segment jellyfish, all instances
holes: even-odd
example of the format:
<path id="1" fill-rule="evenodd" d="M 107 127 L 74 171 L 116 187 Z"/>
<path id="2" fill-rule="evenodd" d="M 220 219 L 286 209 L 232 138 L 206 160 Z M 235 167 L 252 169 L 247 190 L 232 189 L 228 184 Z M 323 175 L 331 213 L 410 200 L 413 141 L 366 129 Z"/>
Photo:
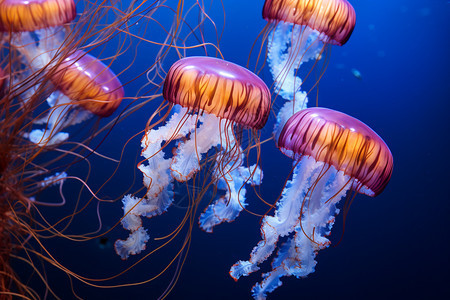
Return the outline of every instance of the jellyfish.
<path id="1" fill-rule="evenodd" d="M 245 165 L 244 151 L 241 146 L 242 134 L 243 129 L 248 128 L 256 141 L 257 137 L 256 131 L 265 126 L 270 110 L 270 91 L 261 79 L 245 68 L 224 60 L 208 57 L 188 57 L 179 60 L 172 65 L 165 78 L 162 97 L 166 100 L 154 114 L 152 118 L 162 113 L 162 108 L 169 107 L 163 119 L 155 123 L 166 123 L 158 128 L 150 125 L 141 141 L 142 150 L 141 155 L 146 159 L 137 165 L 144 177 L 143 181 L 147 190 L 145 196 L 140 198 L 127 194 L 123 199 L 124 216 L 121 222 L 124 228 L 131 232 L 127 240 L 118 240 L 115 244 L 116 253 L 124 260 L 131 254 L 137 254 L 144 250 L 149 237 L 147 230 L 142 227 L 141 216 L 152 217 L 166 211 L 173 201 L 173 182 L 189 182 L 207 163 L 202 159 L 208 156 L 208 161 L 214 166 L 210 179 L 219 189 L 227 190 L 225 196 L 221 196 L 205 210 L 200 219 L 200 226 L 206 231 L 210 232 L 214 226 L 223 222 L 231 222 L 245 206 L 245 183 L 259 184 L 262 178 L 262 172 L 256 164 L 249 166 Z M 174 142 L 176 146 L 172 156 L 164 151 Z"/>
<path id="2" fill-rule="evenodd" d="M 325 108 L 307 108 L 295 114 L 287 121 L 276 143 L 281 152 L 294 160 L 291 180 L 287 182 L 281 196 L 276 205 L 276 210 L 273 216 L 265 216 L 262 222 L 261 233 L 262 239 L 254 248 L 248 261 L 239 261 L 231 267 L 230 275 L 236 280 L 260 269 L 258 265 L 267 260 L 277 248 L 277 255 L 272 262 L 272 270 L 262 275 L 263 281 L 255 285 L 252 290 L 255 299 L 265 299 L 266 295 L 282 284 L 280 278 L 287 276 L 304 277 L 313 272 L 316 264 L 315 257 L 318 251 L 329 246 L 330 242 L 327 238 L 331 231 L 336 216 L 340 211 L 336 206 L 342 198 L 353 199 L 357 192 L 373 197 L 379 195 L 384 189 L 390 179 L 393 167 L 393 158 L 388 146 L 375 132 L 362 122 L 343 113 Z M 281 237 L 285 242 L 281 243 Z"/>
<path id="3" fill-rule="evenodd" d="M 301 90 L 302 80 L 297 74 L 296 70 L 300 69 L 301 65 L 311 60 L 320 60 L 326 44 L 343 46 L 350 37 L 354 29 L 356 18 L 354 9 L 348 1 L 344 0 L 300 0 L 296 1 L 284 0 L 266 0 L 263 9 L 263 18 L 269 22 L 269 31 L 267 50 L 267 59 L 272 76 L 274 80 L 275 92 L 287 101 L 280 110 L 274 131 L 276 140 L 280 131 L 289 117 L 299 110 L 306 108 L 307 102 L 307 94 Z"/>
<path id="4" fill-rule="evenodd" d="M 65 34 L 64 25 L 74 20 L 76 16 L 76 6 L 73 0 L 29 0 L 25 1 L 7 0 L 0 1 L 0 32 L 11 34 L 8 41 L 12 47 L 18 51 L 25 57 L 25 61 L 35 70 L 44 68 L 50 63 L 60 49 L 65 39 Z"/>
<path id="5" fill-rule="evenodd" d="M 120 81 L 110 68 L 109 68 L 98 59 L 80 50 L 77 50 L 66 58 L 59 64 L 50 78 L 52 83 L 56 89 L 46 100 L 50 108 L 45 116 L 34 121 L 35 124 L 43 124 L 46 128 L 32 130 L 27 137 L 35 144 L 48 146 L 63 142 L 69 137 L 68 133 L 60 131 L 67 127 L 80 123 L 95 115 L 102 117 L 108 117 L 116 110 L 124 96 L 124 90 Z"/>

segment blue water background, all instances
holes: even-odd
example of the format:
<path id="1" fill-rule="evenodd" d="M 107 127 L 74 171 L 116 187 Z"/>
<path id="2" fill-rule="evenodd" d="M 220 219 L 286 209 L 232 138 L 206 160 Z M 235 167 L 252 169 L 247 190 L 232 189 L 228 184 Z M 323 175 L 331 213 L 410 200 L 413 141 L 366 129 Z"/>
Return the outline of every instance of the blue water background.
<path id="1" fill-rule="evenodd" d="M 450 91 L 450 5 L 447 1 L 382 0 L 378 1 L 351 1 L 357 16 L 356 27 L 348 43 L 342 47 L 332 46 L 328 67 L 319 85 L 319 105 L 347 113 L 365 122 L 387 142 L 394 156 L 394 170 L 391 181 L 383 193 L 376 198 L 358 195 L 347 218 L 345 234 L 341 243 L 318 253 L 316 271 L 305 279 L 283 278 L 283 285 L 270 295 L 270 299 L 442 299 L 449 295 L 450 241 L 448 226 L 450 219 L 449 169 Z M 167 299 L 249 299 L 251 286 L 261 280 L 260 272 L 234 282 L 228 274 L 230 266 L 240 259 L 247 260 L 252 249 L 260 239 L 259 219 L 243 212 L 235 222 L 218 226 L 212 234 L 204 233 L 195 224 L 188 256 L 177 284 Z M 101 278 L 126 268 L 153 248 L 152 242 L 141 255 L 124 262 L 114 252 L 112 244 L 115 239 L 127 237 L 127 233 L 120 226 L 107 235 L 109 242 L 102 248 L 96 240 L 82 244 L 58 240 L 49 241 L 48 246 L 54 256 L 73 270 L 87 276 Z M 263 1 L 224 0 L 226 23 L 220 47 L 225 59 L 245 66 L 253 42 L 266 23 L 261 16 Z M 76 294 L 85 299 L 157 299 L 171 279 L 174 267 L 159 279 L 143 285 L 110 289 L 97 289 L 74 281 Z M 263 145 L 262 166 L 265 174 L 262 191 L 269 202 L 278 196 L 291 169 L 291 160 L 282 155 L 271 141 Z M 135 167 L 140 149 L 140 134 L 126 146 L 120 171 L 101 196 L 115 198 L 131 186 L 131 193 L 140 187 L 141 175 Z M 143 129 L 148 118 L 157 104 L 146 107 L 115 127 L 98 151 L 118 158 L 123 145 L 129 137 Z M 146 259 L 132 270 L 113 282 L 118 283 L 146 280 L 159 272 L 168 263 L 180 244 L 175 244 Z M 168 233 L 182 218 L 185 210 L 172 206 L 166 214 L 145 222 L 152 236 L 158 236 L 158 230 Z M 52 267 L 48 267 L 50 285 L 64 299 L 73 299 L 69 279 Z M 122 215 L 121 203 L 100 206 L 105 229 L 112 226 Z M 104 166 L 101 160 L 94 160 L 93 175 L 104 179 L 115 168 Z M 95 216 L 95 204 L 89 213 L 73 222 L 83 233 Z M 126 95 L 133 96 L 143 81 L 142 77 L 125 86 Z M 330 239 L 336 244 L 342 232 L 342 217 L 338 219 Z M 249 208 L 262 212 L 264 207 L 256 197 L 248 197 Z M 210 12 L 221 29 L 223 20 L 222 8 L 218 7 Z M 125 83 L 139 74 L 139 70 L 127 70 L 120 79 Z M 266 65 L 260 75 L 270 87 L 272 80 Z M 274 121 L 272 116 L 262 136 L 268 138 Z M 145 50 L 138 53 L 139 65 L 146 66 Z M 354 77 L 351 69 L 357 69 L 362 75 L 362 81 Z M 117 72 L 123 65 L 116 63 L 112 68 Z M 77 193 L 69 185 L 65 193 Z M 262 271 L 269 271 L 269 265 L 265 264 Z M 172 54 L 167 65 L 176 58 Z M 215 55 L 211 47 L 208 54 Z M 200 50 L 188 54 L 201 54 Z"/>

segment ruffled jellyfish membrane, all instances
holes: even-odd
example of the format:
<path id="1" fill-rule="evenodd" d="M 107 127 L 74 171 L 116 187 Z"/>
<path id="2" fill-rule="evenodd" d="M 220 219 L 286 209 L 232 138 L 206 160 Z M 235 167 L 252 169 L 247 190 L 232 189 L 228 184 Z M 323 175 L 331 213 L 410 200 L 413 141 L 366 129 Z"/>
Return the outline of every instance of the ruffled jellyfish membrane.
<path id="1" fill-rule="evenodd" d="M 46 100 L 50 108 L 45 116 L 34 121 L 34 123 L 44 125 L 45 129 L 35 129 L 30 132 L 28 136 L 29 140 L 39 145 L 44 145 L 48 146 L 63 142 L 69 137 L 69 133 L 61 132 L 66 127 L 80 123 L 95 115 L 102 117 L 108 117 L 116 110 L 124 96 L 124 91 L 121 83 L 115 74 L 104 64 L 96 58 L 80 50 L 77 50 L 66 58 L 59 64 L 50 78 L 52 83 L 56 89 Z"/>
<path id="2" fill-rule="evenodd" d="M 301 91 L 302 79 L 296 75 L 296 70 L 300 69 L 302 64 L 311 60 L 319 60 L 327 44 L 343 46 L 348 40 L 354 29 L 356 18 L 355 11 L 349 2 L 345 0 L 266 0 L 263 9 L 263 18 L 269 22 L 269 31 L 267 49 L 268 47 L 267 59 L 271 73 L 275 82 L 275 92 L 288 101 L 283 107 L 277 117 L 278 123 L 275 130 L 281 129 L 289 117 L 299 110 L 306 108 L 307 102 L 307 94 Z"/>
<path id="3" fill-rule="evenodd" d="M 141 154 L 146 160 L 138 165 L 144 176 L 144 184 L 147 188 L 146 195 L 140 199 L 129 194 L 123 198 L 124 210 L 123 227 L 131 232 L 127 240 L 118 240 L 115 244 L 116 253 L 125 259 L 131 254 L 141 253 L 150 236 L 142 226 L 141 216 L 151 217 L 162 214 L 173 202 L 173 185 L 174 179 L 179 182 L 186 182 L 199 172 L 202 166 L 209 164 L 208 171 L 214 165 L 210 180 L 217 188 L 226 191 L 225 196 L 219 198 L 204 211 L 200 218 L 200 227 L 209 233 L 216 224 L 233 221 L 245 205 L 245 183 L 260 184 L 262 172 L 257 165 L 244 166 L 244 152 L 240 144 L 243 128 L 251 129 L 251 139 L 258 145 L 258 136 L 256 131 L 265 125 L 270 111 L 270 91 L 262 80 L 247 69 L 224 60 L 208 57 L 188 57 L 175 62 L 171 67 L 166 76 L 163 89 L 163 97 L 169 103 L 163 103 L 159 109 L 153 114 L 152 118 L 161 114 L 162 109 L 169 108 L 162 119 L 148 129 L 141 142 L 142 150 Z M 171 143 L 177 146 L 170 158 L 171 149 L 165 153 L 166 148 Z M 156 130 L 155 125 L 163 122 L 171 113 L 170 118 Z M 201 160 L 207 156 L 207 162 Z"/>
<path id="4" fill-rule="evenodd" d="M 271 271 L 263 275 L 264 280 L 254 286 L 252 291 L 255 299 L 265 299 L 267 293 L 271 292 L 282 284 L 280 277 L 288 276 L 304 277 L 313 272 L 316 264 L 315 257 L 318 251 L 327 247 L 331 242 L 325 237 L 330 234 L 335 216 L 339 211 L 335 205 L 350 191 L 355 191 L 347 196 L 347 209 L 357 192 L 373 197 L 381 193 L 390 179 L 393 167 L 393 158 L 388 146 L 375 132 L 362 122 L 345 114 L 325 108 L 308 108 L 296 113 L 288 120 L 279 137 L 277 146 L 286 155 L 295 160 L 292 179 L 288 181 L 277 204 L 274 216 L 264 216 L 261 229 L 262 240 L 254 248 L 248 261 L 239 261 L 230 269 L 230 274 L 235 280 L 258 270 L 258 265 L 265 261 L 278 247 L 277 256 L 273 259 Z M 286 237 L 287 241 L 276 247 L 280 237 Z"/>
<path id="5" fill-rule="evenodd" d="M 6 33 L 10 34 L 9 42 L 12 47 L 20 52 L 25 57 L 26 61 L 34 70 L 43 68 L 49 64 L 64 41 L 64 31 L 63 26 L 76 18 L 76 8 L 74 0 L 3 0 L 0 3 L 0 32 Z"/>

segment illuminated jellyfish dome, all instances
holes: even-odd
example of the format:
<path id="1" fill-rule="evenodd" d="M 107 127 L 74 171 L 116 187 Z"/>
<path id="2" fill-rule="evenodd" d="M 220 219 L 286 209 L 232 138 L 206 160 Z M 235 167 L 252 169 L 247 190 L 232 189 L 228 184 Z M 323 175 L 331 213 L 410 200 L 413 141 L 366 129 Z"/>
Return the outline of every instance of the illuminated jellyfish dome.
<path id="1" fill-rule="evenodd" d="M 194 112 L 203 112 L 214 115 L 222 119 L 226 119 L 244 126 L 260 130 L 266 123 L 269 112 L 270 97 L 267 87 L 263 81 L 245 68 L 224 60 L 208 57 L 189 57 L 180 60 L 173 64 L 166 77 L 163 92 L 164 99 L 172 103 L 180 105 Z"/>
<path id="2" fill-rule="evenodd" d="M 121 83 L 116 75 L 111 69 L 102 62 L 91 55 L 80 50 L 77 50 L 66 58 L 58 67 L 55 73 L 51 78 L 52 83 L 65 95 L 74 103 L 76 103 L 83 108 L 100 117 L 108 117 L 118 108 L 124 95 L 124 90 Z"/>
<path id="3" fill-rule="evenodd" d="M 56 90 L 47 98 L 47 102 L 50 107 L 46 116 L 36 121 L 35 124 L 41 124 L 45 126 L 45 129 L 35 129 L 29 133 L 29 140 L 40 145 L 52 145 L 65 141 L 69 137 L 68 133 L 61 131 L 65 128 L 82 122 L 95 115 L 102 117 L 108 117 L 115 111 L 120 104 L 124 96 L 124 90 L 120 81 L 111 69 L 104 64 L 98 59 L 83 51 L 77 50 L 65 58 L 56 68 L 50 79 Z"/>
<path id="4" fill-rule="evenodd" d="M 284 22 L 307 27 L 311 30 L 316 31 L 317 36 L 322 42 L 341 46 L 347 42 L 353 31 L 356 19 L 354 9 L 348 1 L 344 0 L 266 0 L 263 9 L 263 18 L 268 21 L 274 23 Z"/>
<path id="5" fill-rule="evenodd" d="M 53 27 L 62 25 L 71 21 L 76 17 L 76 7 L 73 0 L 6 0 L 2 0 L 0 3 L 1 10 L 0 17 L 0 30 L 4 32 L 29 32 L 45 28 Z"/>

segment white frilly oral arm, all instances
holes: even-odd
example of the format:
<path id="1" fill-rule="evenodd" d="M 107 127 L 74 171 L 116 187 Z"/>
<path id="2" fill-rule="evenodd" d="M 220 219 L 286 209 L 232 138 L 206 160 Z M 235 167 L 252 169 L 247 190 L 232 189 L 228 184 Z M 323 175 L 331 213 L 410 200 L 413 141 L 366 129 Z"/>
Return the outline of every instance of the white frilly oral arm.
<path id="1" fill-rule="evenodd" d="M 320 180 L 315 183 L 313 192 L 306 202 L 307 209 L 304 209 L 302 220 L 302 226 L 299 224 L 294 228 L 295 234 L 290 236 L 286 242 L 280 247 L 277 254 L 272 263 L 272 271 L 263 274 L 263 281 L 255 285 L 252 290 L 255 299 L 265 299 L 267 293 L 271 292 L 282 284 L 280 279 L 285 276 L 305 277 L 314 272 L 316 264 L 315 257 L 318 251 L 329 246 L 329 241 L 326 237 L 330 232 L 335 216 L 338 212 L 336 205 L 340 200 L 344 198 L 351 185 L 350 178 L 342 172 L 338 172 L 334 167 L 330 167 L 324 174 L 320 174 Z"/>
<path id="2" fill-rule="evenodd" d="M 292 232 L 299 221 L 301 205 L 313 181 L 317 177 L 320 164 L 317 164 L 313 158 L 303 158 L 294 169 L 292 180 L 288 181 L 284 190 L 281 198 L 277 204 L 277 208 L 274 216 L 268 216 L 264 217 L 261 229 L 261 237 L 263 238 L 252 251 L 251 256 L 249 261 L 239 261 L 233 265 L 230 271 L 230 275 L 236 280 L 243 276 L 247 276 L 251 273 L 259 270 L 258 265 L 266 260 L 273 252 L 276 248 L 276 245 L 280 236 L 285 236 Z"/>
<path id="3" fill-rule="evenodd" d="M 179 143 L 170 168 L 172 172 L 172 175 L 177 181 L 184 182 L 190 179 L 195 173 L 199 171 L 200 167 L 199 161 L 202 159 L 203 154 L 207 153 L 212 148 L 221 144 L 221 142 L 226 142 L 221 138 L 221 134 L 223 131 L 223 126 L 220 118 L 213 115 L 204 113 L 203 115 L 198 117 L 199 125 L 195 131 L 191 133 L 190 137 L 187 141 Z"/>
<path id="4" fill-rule="evenodd" d="M 207 232 L 212 232 L 214 227 L 219 224 L 225 222 L 232 222 L 238 217 L 243 208 L 247 205 L 245 201 L 246 191 L 245 184 L 259 185 L 261 183 L 263 175 L 262 170 L 256 165 L 252 165 L 250 168 L 240 166 L 230 171 L 228 175 L 219 177 L 217 185 L 218 189 L 226 190 L 225 196 L 221 196 L 202 213 L 199 220 L 200 227 Z M 229 176 L 232 180 L 226 180 Z"/>
<path id="5" fill-rule="evenodd" d="M 140 253 L 144 249 L 149 237 L 147 230 L 142 227 L 141 216 L 150 217 L 162 214 L 173 203 L 173 179 L 170 173 L 170 168 L 171 159 L 164 159 L 164 149 L 160 148 L 164 142 L 171 139 L 175 140 L 186 135 L 195 128 L 195 119 L 185 113 L 188 111 L 182 108 L 179 112 L 174 113 L 166 124 L 157 129 L 150 129 L 144 136 L 141 141 L 141 145 L 143 149 L 142 154 L 147 160 L 138 167 L 143 174 L 143 182 L 147 189 L 146 195 L 142 198 L 134 197 L 131 195 L 127 195 L 122 199 L 124 212 L 124 216 L 122 220 L 122 226 L 131 232 L 127 240 L 120 240 L 116 241 L 115 246 L 116 252 L 123 259 L 127 259 L 129 255 Z"/>

